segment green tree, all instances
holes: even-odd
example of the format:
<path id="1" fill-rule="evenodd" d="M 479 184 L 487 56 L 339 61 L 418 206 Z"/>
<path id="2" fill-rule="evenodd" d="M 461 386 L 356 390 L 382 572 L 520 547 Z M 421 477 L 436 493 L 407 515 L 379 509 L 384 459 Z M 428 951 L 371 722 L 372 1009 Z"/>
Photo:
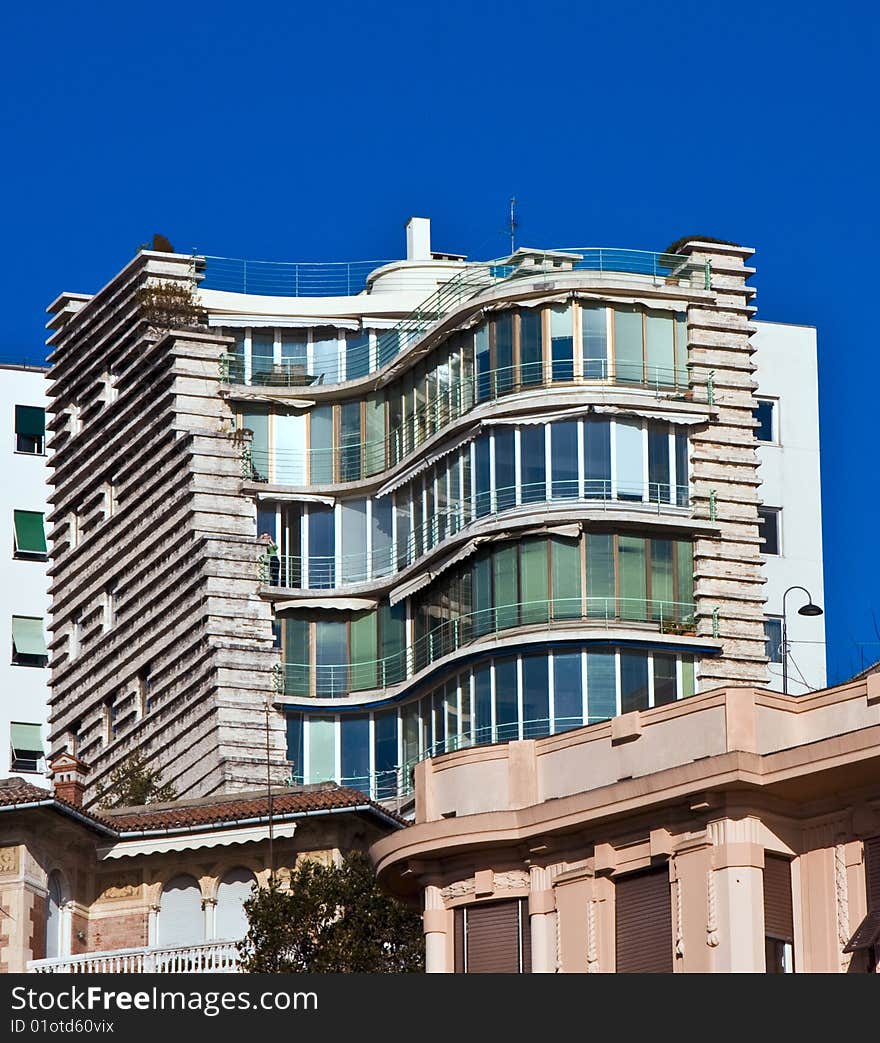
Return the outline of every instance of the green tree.
<path id="1" fill-rule="evenodd" d="M 100 806 L 104 808 L 113 808 L 135 806 L 173 801 L 178 796 L 172 783 L 162 783 L 159 770 L 150 768 L 143 760 L 139 752 L 135 751 L 119 766 L 111 772 L 107 786 L 99 785 L 97 791 Z"/>
<path id="2" fill-rule="evenodd" d="M 243 971 L 254 973 L 407 973 L 424 971 L 424 949 L 420 915 L 381 892 L 366 855 L 360 852 L 349 852 L 340 866 L 326 866 L 306 859 L 292 872 L 289 889 L 281 887 L 276 878 L 265 888 L 254 888 L 244 907 L 250 927 L 239 948 Z"/>

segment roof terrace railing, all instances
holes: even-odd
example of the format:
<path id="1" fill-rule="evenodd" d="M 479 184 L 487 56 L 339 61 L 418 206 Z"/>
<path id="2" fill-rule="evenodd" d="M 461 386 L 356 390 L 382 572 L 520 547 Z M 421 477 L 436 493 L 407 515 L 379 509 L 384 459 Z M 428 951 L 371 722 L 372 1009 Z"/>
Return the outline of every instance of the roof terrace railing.
<path id="1" fill-rule="evenodd" d="M 393 262 L 386 260 L 343 262 L 282 262 L 260 261 L 204 255 L 205 263 L 204 276 L 199 288 L 256 295 L 294 297 L 350 296 L 361 293 L 365 288 L 368 275 L 377 268 Z"/>
<path id="2" fill-rule="evenodd" d="M 439 659 L 472 643 L 512 629 L 537 627 L 542 631 L 578 623 L 604 629 L 615 623 L 640 625 L 663 633 L 696 634 L 695 603 L 655 599 L 587 596 L 587 597 L 546 599 L 490 607 L 444 620 L 419 639 L 397 653 L 370 661 L 335 663 L 312 663 L 283 662 L 275 666 L 275 689 L 277 695 L 322 698 L 340 698 L 401 683 Z"/>

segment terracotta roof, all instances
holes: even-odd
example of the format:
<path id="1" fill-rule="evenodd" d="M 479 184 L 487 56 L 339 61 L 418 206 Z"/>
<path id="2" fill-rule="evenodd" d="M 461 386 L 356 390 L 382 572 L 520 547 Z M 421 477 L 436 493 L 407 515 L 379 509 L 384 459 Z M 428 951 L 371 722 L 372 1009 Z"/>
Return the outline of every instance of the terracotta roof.
<path id="1" fill-rule="evenodd" d="M 138 807 L 93 810 L 76 807 L 54 796 L 52 792 L 17 779 L 0 780 L 0 811 L 39 802 L 117 835 L 135 832 L 185 831 L 189 827 L 196 829 L 214 825 L 221 827 L 246 820 L 268 819 L 268 799 L 265 792 L 246 792 L 234 794 L 220 794 L 206 797 Z M 333 785 L 324 785 L 316 788 L 272 790 L 272 816 L 283 816 L 336 811 L 358 808 L 388 823 L 403 826 L 407 824 L 400 816 L 372 801 L 359 791 Z"/>

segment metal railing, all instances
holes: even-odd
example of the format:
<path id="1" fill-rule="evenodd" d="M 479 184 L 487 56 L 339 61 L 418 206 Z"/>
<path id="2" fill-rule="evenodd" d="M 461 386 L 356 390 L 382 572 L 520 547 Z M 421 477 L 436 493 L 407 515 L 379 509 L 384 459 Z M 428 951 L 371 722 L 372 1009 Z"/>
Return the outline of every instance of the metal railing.
<path id="1" fill-rule="evenodd" d="M 320 698 L 340 698 L 359 692 L 385 688 L 407 680 L 434 662 L 468 645 L 511 629 L 570 626 L 575 623 L 606 628 L 612 623 L 639 624 L 663 633 L 696 634 L 695 603 L 629 598 L 588 596 L 538 600 L 482 609 L 445 620 L 398 653 L 368 661 L 327 664 L 284 662 L 275 666 L 275 694 Z"/>
<path id="2" fill-rule="evenodd" d="M 260 261 L 204 255 L 206 264 L 200 288 L 258 295 L 300 297 L 327 296 L 348 296 L 358 294 L 365 288 L 368 275 L 377 268 L 393 262 L 386 260 L 343 262 L 282 262 Z"/>
<path id="3" fill-rule="evenodd" d="M 238 942 L 230 940 L 218 940 L 191 945 L 170 947 L 150 946 L 106 951 L 29 961 L 27 967 L 28 973 L 114 973 L 238 973 L 239 969 Z"/>
<path id="4" fill-rule="evenodd" d="M 525 509 L 530 511 L 564 504 L 570 508 L 573 504 L 605 511 L 627 504 L 661 514 L 665 507 L 688 508 L 690 503 L 688 486 L 654 482 L 633 484 L 614 482 L 610 479 L 585 479 L 583 494 L 576 479 L 571 488 L 548 498 L 546 494 L 547 483 L 533 483 L 478 493 L 476 504 L 469 502 L 436 513 L 410 534 L 404 544 L 369 549 L 359 553 L 328 556 L 306 555 L 280 555 L 267 550 L 258 560 L 258 576 L 261 584 L 273 588 L 326 589 L 368 582 L 390 576 L 409 567 L 446 539 L 461 533 L 465 534 L 478 523 Z"/>
<path id="5" fill-rule="evenodd" d="M 249 476 L 251 480 L 279 484 L 327 484 L 359 480 L 376 475 L 402 461 L 412 452 L 448 426 L 480 406 L 515 394 L 569 386 L 611 386 L 653 391 L 657 396 L 666 395 L 699 402 L 703 388 L 690 390 L 685 372 L 663 367 L 640 367 L 639 371 L 623 369 L 612 370 L 606 360 L 596 360 L 589 374 L 566 374 L 562 377 L 546 372 L 539 363 L 537 371 L 523 379 L 520 367 L 503 367 L 468 376 L 441 390 L 434 398 L 417 409 L 381 439 L 343 443 L 333 447 L 304 450 L 254 447 L 252 443 L 242 442 L 242 452 L 249 455 Z M 516 417 L 511 417 L 510 424 L 516 427 Z"/>

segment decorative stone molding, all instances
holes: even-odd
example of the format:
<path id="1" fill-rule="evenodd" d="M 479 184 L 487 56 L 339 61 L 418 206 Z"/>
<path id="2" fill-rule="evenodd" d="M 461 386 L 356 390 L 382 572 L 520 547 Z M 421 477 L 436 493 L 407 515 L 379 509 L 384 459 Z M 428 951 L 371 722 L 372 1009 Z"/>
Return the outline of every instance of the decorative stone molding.
<path id="1" fill-rule="evenodd" d="M 441 894 L 445 902 L 446 901 L 474 893 L 475 887 L 475 883 L 473 878 L 461 881 L 447 885 L 441 889 Z"/>
<path id="2" fill-rule="evenodd" d="M 718 927 L 717 902 L 714 859 L 707 873 L 707 924 L 706 929 L 707 935 L 706 940 L 709 947 L 713 948 L 719 945 L 720 939 Z"/>
<path id="3" fill-rule="evenodd" d="M 846 846 L 844 843 L 837 843 L 834 850 L 835 864 L 835 890 L 840 971 L 846 974 L 851 960 L 851 955 L 843 952 L 850 938 L 847 874 Z"/>
<path id="4" fill-rule="evenodd" d="M 506 872 L 494 874 L 494 891 L 503 890 L 525 888 L 529 887 L 530 881 L 529 872 L 521 870 L 514 870 Z"/>
<path id="5" fill-rule="evenodd" d="M 96 881 L 96 901 L 101 901 L 123 899 L 135 897 L 140 894 L 141 886 L 140 874 L 133 872 L 106 877 L 99 877 Z"/>
<path id="6" fill-rule="evenodd" d="M 0 874 L 17 874 L 19 867 L 19 850 L 17 846 L 0 848 Z"/>

